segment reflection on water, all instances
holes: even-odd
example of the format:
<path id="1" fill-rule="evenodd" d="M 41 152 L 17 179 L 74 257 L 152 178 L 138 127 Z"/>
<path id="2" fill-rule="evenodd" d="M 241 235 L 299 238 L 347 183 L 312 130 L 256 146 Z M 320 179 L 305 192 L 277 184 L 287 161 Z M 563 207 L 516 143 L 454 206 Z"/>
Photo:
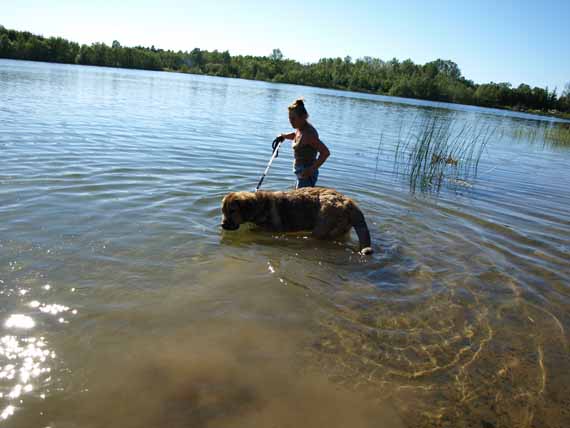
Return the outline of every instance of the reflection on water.
<path id="1" fill-rule="evenodd" d="M 43 337 L 24 337 L 12 335 L 6 335 L 0 338 L 0 362 L 2 366 L 0 370 L 0 386 L 2 390 L 0 397 L 5 402 L 0 418 L 6 419 L 13 415 L 14 411 L 23 403 L 23 397 L 27 394 L 31 394 L 40 379 L 48 377 L 50 370 L 50 360 L 56 357 L 54 352 L 50 350 Z M 15 324 L 6 323 L 7 328 L 15 327 L 30 328 L 30 323 L 26 320 L 23 324 L 19 322 Z M 13 320 L 18 316 L 12 316 L 9 320 Z"/>
<path id="2" fill-rule="evenodd" d="M 13 427 L 46 426 L 333 426 L 428 427 L 453 426 L 501 427 L 562 426 L 570 425 L 570 361 L 569 356 L 570 284 L 569 151 L 562 145 L 543 144 L 515 130 L 551 127 L 538 118 L 515 113 L 301 87 L 198 76 L 7 61 L 0 61 L 0 235 L 0 417 Z M 269 158 L 273 136 L 288 129 L 286 105 L 304 94 L 312 119 L 333 154 L 322 169 L 319 182 L 354 197 L 365 212 L 376 253 L 367 259 L 352 251 L 358 245 L 354 233 L 339 242 L 317 242 L 305 234 L 258 234 L 245 227 L 233 233 L 219 231 L 221 197 L 230 190 L 252 190 Z M 268 190 L 292 187 L 291 154 L 285 147 L 263 184 Z"/>
<path id="3" fill-rule="evenodd" d="M 25 315 L 19 314 L 12 314 L 6 321 L 4 325 L 7 329 L 14 328 L 29 329 L 35 327 L 35 321 L 30 317 Z"/>

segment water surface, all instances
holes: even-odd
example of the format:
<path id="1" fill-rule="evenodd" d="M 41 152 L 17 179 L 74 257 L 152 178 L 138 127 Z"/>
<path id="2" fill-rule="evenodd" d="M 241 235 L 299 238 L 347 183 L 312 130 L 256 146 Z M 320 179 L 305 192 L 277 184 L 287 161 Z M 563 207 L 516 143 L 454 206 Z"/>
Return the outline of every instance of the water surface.
<path id="1" fill-rule="evenodd" d="M 387 426 L 567 426 L 570 422 L 570 361 L 568 352 L 570 295 L 569 149 L 518 137 L 517 130 L 550 127 L 549 119 L 495 110 L 359 94 L 315 88 L 189 75 L 0 60 L 0 395 L 2 424 L 15 427 L 266 426 Z M 375 255 L 364 259 L 353 251 L 357 244 L 354 233 L 341 242 L 314 242 L 309 236 L 257 234 L 244 228 L 232 233 L 219 230 L 221 197 L 229 191 L 253 189 L 269 158 L 273 136 L 289 129 L 286 106 L 303 95 L 313 123 L 333 153 L 320 172 L 319 185 L 336 188 L 359 202 L 371 230 Z M 430 119 L 494 128 L 475 173 L 450 177 L 441 188 L 411 188 L 409 176 L 395 155 L 401 139 Z M 263 185 L 269 190 L 293 187 L 291 149 L 284 148 Z"/>

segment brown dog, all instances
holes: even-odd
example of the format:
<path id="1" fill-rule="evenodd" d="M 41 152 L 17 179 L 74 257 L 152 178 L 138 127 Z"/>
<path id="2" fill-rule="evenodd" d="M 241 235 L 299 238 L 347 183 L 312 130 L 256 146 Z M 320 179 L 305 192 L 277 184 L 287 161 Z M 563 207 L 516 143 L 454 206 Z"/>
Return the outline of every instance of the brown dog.
<path id="1" fill-rule="evenodd" d="M 271 192 L 267 191 L 251 192 L 233 192 L 225 196 L 222 202 L 223 221 L 221 225 L 224 230 L 237 230 L 242 223 L 251 222 L 265 230 L 286 232 L 303 231 L 312 231 L 312 235 L 319 239 L 335 238 L 344 234 L 354 227 L 360 242 L 360 250 L 362 254 L 372 254 L 370 235 L 364 216 L 354 201 L 338 192 L 332 189 L 314 187 L 287 191 Z"/>

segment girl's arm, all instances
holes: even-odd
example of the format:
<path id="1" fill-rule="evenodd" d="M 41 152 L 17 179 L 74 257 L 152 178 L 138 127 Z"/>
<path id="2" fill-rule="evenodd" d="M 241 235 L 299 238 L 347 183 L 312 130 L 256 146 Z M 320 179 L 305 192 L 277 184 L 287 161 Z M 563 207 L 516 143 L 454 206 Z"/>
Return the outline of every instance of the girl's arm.
<path id="1" fill-rule="evenodd" d="M 294 139 L 296 134 L 295 132 L 290 132 L 292 133 L 283 133 L 281 134 L 277 137 L 280 141 L 284 141 L 285 139 L 292 140 Z"/>
<path id="2" fill-rule="evenodd" d="M 330 155 L 330 152 L 328 148 L 322 141 L 318 140 L 318 141 L 315 147 L 318 151 L 319 155 L 314 165 L 313 164 L 313 169 L 316 170 L 323 164 Z"/>
<path id="3" fill-rule="evenodd" d="M 317 139 L 318 140 L 314 143 L 310 143 L 317 151 L 319 154 L 318 158 L 316 160 L 315 164 L 310 168 L 309 169 L 314 173 L 326 160 L 330 155 L 330 152 L 327 146 L 321 141 Z"/>

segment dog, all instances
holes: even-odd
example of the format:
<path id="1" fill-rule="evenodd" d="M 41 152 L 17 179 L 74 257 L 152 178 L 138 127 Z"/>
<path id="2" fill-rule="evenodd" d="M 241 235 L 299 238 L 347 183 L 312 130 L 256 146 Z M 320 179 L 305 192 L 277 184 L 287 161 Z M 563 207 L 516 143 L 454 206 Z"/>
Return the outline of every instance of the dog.
<path id="1" fill-rule="evenodd" d="M 367 255 L 372 253 L 370 234 L 363 214 L 354 201 L 335 190 L 327 188 L 308 187 L 290 191 L 283 191 L 233 192 L 226 195 L 222 202 L 222 210 L 223 216 L 221 226 L 224 230 L 237 230 L 241 224 L 249 222 L 254 224 L 264 230 L 278 232 L 311 231 L 314 238 L 321 239 L 329 239 L 338 237 L 345 234 L 354 226 L 359 240 L 361 254 Z"/>

